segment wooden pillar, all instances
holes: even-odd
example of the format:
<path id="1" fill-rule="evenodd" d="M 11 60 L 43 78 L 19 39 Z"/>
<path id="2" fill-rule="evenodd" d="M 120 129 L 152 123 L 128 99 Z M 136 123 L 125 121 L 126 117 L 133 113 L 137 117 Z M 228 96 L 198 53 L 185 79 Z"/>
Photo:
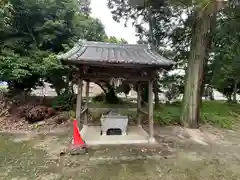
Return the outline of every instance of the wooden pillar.
<path id="1" fill-rule="evenodd" d="M 149 90 L 148 99 L 148 109 L 149 107 L 148 111 L 149 125 L 149 143 L 153 143 L 155 142 L 154 135 L 154 128 L 153 113 L 153 81 L 151 80 L 149 80 L 148 85 L 148 92 Z"/>
<path id="2" fill-rule="evenodd" d="M 84 125 L 88 125 L 88 110 L 89 96 L 89 84 L 90 84 L 88 80 L 86 83 L 86 89 L 85 94 L 86 92 L 85 97 L 85 109 L 88 109 L 85 111 L 84 118 Z"/>
<path id="3" fill-rule="evenodd" d="M 137 125 L 140 126 L 141 126 L 141 115 L 140 111 L 141 107 L 141 84 L 139 83 L 137 83 Z"/>
<path id="4" fill-rule="evenodd" d="M 83 82 L 81 78 L 79 78 L 78 81 L 78 90 L 77 99 L 76 114 L 76 118 L 78 121 L 78 122 L 80 126 L 81 115 L 81 111 L 82 107 L 81 109 L 82 103 L 82 84 Z"/>

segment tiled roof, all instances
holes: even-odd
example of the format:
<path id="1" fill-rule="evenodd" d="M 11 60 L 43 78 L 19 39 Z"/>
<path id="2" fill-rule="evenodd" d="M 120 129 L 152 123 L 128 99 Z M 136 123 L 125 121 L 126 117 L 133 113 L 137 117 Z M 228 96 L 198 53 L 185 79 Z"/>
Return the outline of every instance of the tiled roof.
<path id="1" fill-rule="evenodd" d="M 89 64 L 99 62 L 97 63 L 121 64 L 119 63 L 126 64 L 135 64 L 145 65 L 168 66 L 173 66 L 174 62 L 165 58 L 157 53 L 149 49 L 148 45 L 134 44 L 136 45 L 126 44 L 118 44 L 101 42 L 83 41 L 80 40 L 74 47 L 64 54 L 59 55 L 58 58 L 64 61 L 72 62 L 80 64 L 84 62 Z"/>

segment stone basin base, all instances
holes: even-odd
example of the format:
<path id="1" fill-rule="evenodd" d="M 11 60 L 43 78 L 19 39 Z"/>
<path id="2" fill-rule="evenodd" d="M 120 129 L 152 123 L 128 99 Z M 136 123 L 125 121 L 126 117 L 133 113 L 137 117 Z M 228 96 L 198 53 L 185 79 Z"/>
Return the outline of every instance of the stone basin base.
<path id="1" fill-rule="evenodd" d="M 149 135 L 142 127 L 138 126 L 128 126 L 128 132 L 126 136 L 122 136 L 110 135 L 104 136 L 100 135 L 101 133 L 101 127 L 99 126 L 84 126 L 82 130 L 81 129 L 81 134 L 87 145 L 91 146 L 96 145 L 111 145 L 130 144 L 144 144 L 153 143 L 149 141 Z"/>

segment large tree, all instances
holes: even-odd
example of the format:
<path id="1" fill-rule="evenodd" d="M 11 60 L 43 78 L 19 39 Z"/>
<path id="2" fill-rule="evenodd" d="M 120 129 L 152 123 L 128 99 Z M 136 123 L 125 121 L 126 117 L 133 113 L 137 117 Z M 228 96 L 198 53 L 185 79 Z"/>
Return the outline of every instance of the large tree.
<path id="1" fill-rule="evenodd" d="M 51 53 L 56 54 L 69 48 L 79 39 L 83 39 L 97 41 L 102 41 L 106 36 L 102 23 L 97 19 L 89 17 L 90 11 L 88 0 L 83 0 L 79 1 L 75 0 L 54 0 L 50 1 L 40 0 L 9 0 L 8 3 L 3 4 L 0 13 L 1 18 L 0 23 L 0 46 L 1 50 L 0 55 L 0 80 L 7 81 L 9 85 L 10 89 L 20 91 L 28 91 L 35 86 L 44 80 L 50 82 L 59 93 L 62 88 L 66 88 L 66 77 L 69 73 L 69 69 L 62 66 L 54 57 L 54 55 L 49 56 Z"/>
<path id="2" fill-rule="evenodd" d="M 152 49 L 156 50 L 159 54 L 164 54 L 164 48 L 170 45 L 165 43 L 169 41 L 169 34 L 172 30 L 176 28 L 176 24 L 179 23 L 177 18 L 181 12 L 176 9 L 171 8 L 164 3 L 154 3 L 146 4 L 146 6 L 136 7 L 131 6 L 128 0 L 121 1 L 115 0 L 109 0 L 108 5 L 113 15 L 113 19 L 118 22 L 123 19 L 127 22 L 131 20 L 136 28 L 137 32 L 136 34 L 139 38 L 138 43 L 149 43 Z M 160 86 L 158 81 L 154 81 L 154 88 L 153 88 L 155 100 L 155 106 L 158 107 L 159 99 L 158 94 L 160 91 Z M 145 88 L 144 92 L 147 92 L 147 86 L 142 86 Z M 174 24 L 171 18 L 176 18 Z M 145 96 L 141 99 L 147 100 Z M 150 25 L 146 28 L 146 24 Z"/>
<path id="3" fill-rule="evenodd" d="M 207 49 L 211 43 L 210 34 L 211 26 L 215 26 L 215 24 L 210 22 L 215 21 L 217 10 L 217 5 L 218 5 L 216 1 L 210 1 L 203 4 L 197 4 L 192 7 L 194 8 L 193 13 L 192 34 L 190 50 L 190 53 L 188 57 L 188 63 L 185 82 L 184 95 L 181 120 L 184 122 L 187 127 L 196 128 L 198 127 L 200 115 L 201 91 L 203 81 L 204 73 L 204 67 L 206 63 L 209 51 Z"/>
<path id="4" fill-rule="evenodd" d="M 215 88 L 226 96 L 229 101 L 237 102 L 236 95 L 240 89 L 240 78 L 239 74 L 240 68 L 240 50 L 238 45 L 240 42 L 240 11 L 239 7 L 231 6 L 222 11 L 218 18 L 214 39 L 214 52 L 211 65 L 211 82 L 214 88 Z"/>
<path id="5" fill-rule="evenodd" d="M 177 58 L 181 57 L 182 61 L 182 65 L 187 64 L 185 81 L 183 105 L 181 118 L 187 127 L 198 128 L 200 103 L 203 86 L 204 73 L 208 63 L 208 55 L 211 51 L 212 47 L 212 36 L 211 32 L 215 29 L 216 16 L 219 6 L 219 1 L 196 1 L 193 3 L 187 0 L 179 1 L 171 1 L 171 4 L 157 3 L 162 1 L 152 0 L 147 2 L 145 8 L 134 10 L 134 8 L 127 7 L 124 0 L 121 4 L 114 0 L 109 0 L 112 2 L 110 6 L 113 10 L 114 18 L 127 16 L 134 17 L 141 15 L 144 17 L 149 14 L 149 10 L 154 10 L 162 17 L 158 21 L 158 23 L 154 23 L 154 28 L 158 27 L 157 24 L 159 24 L 161 28 L 168 32 L 167 36 L 163 36 L 163 38 L 157 38 L 163 40 L 163 42 L 167 42 L 166 40 L 170 37 L 170 42 L 172 42 L 172 50 L 175 50 L 177 55 L 173 58 Z M 175 23 L 175 28 L 172 27 L 168 29 L 169 26 L 163 26 L 159 21 L 165 19 L 169 22 L 174 19 L 180 20 Z M 179 17 L 175 18 L 172 13 L 168 18 L 169 12 L 177 12 L 180 8 L 180 12 Z M 186 19 L 181 18 L 182 12 L 188 15 Z M 154 9 L 163 10 L 161 14 Z M 153 20 L 149 19 L 147 21 L 151 24 Z M 152 37 L 152 41 L 156 44 L 156 40 Z M 156 20 L 156 16 L 154 13 L 153 16 Z"/>

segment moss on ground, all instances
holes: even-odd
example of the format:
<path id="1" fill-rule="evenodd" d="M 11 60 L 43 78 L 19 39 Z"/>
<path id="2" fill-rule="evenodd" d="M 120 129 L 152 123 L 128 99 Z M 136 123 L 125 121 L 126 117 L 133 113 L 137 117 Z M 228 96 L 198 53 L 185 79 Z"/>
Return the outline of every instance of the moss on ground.
<path id="1" fill-rule="evenodd" d="M 1 144 L 0 153 L 0 179 L 19 179 L 23 178 L 28 179 L 39 179 L 39 177 L 43 176 L 46 174 L 48 174 L 48 170 L 51 164 L 55 164 L 54 163 L 46 157 L 46 153 L 43 151 L 32 148 L 30 144 L 25 142 L 21 142 L 17 143 L 12 141 L 10 136 L 1 134 L 0 139 L 0 146 Z"/>

